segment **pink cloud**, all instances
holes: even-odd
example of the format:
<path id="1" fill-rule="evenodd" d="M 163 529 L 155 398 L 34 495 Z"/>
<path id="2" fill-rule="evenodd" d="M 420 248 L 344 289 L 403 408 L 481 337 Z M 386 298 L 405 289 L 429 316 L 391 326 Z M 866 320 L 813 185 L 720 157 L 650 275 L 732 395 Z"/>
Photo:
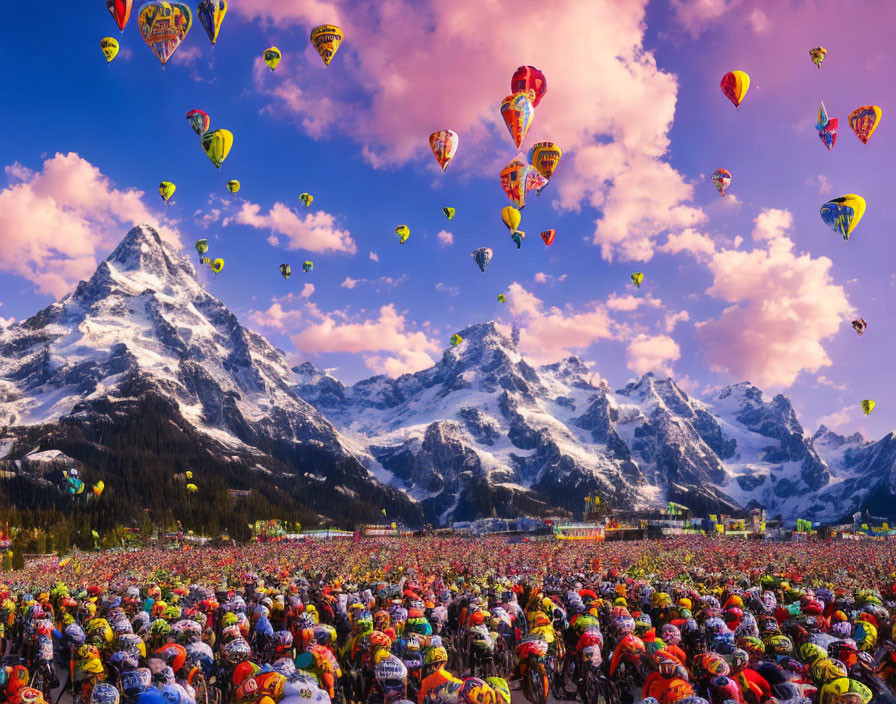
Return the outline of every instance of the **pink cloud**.
<path id="1" fill-rule="evenodd" d="M 452 233 L 444 230 L 441 230 L 437 235 L 440 246 L 446 247 L 454 244 L 454 239 Z"/>
<path id="2" fill-rule="evenodd" d="M 842 322 L 850 316 L 851 307 L 843 286 L 834 284 L 830 272 L 832 262 L 829 258 L 793 253 L 794 244 L 788 235 L 793 220 L 789 211 L 766 209 L 755 220 L 753 240 L 763 246 L 749 251 L 724 249 L 717 252 L 707 266 L 715 279 L 707 293 L 730 303 L 718 318 L 696 323 L 697 339 L 712 369 L 726 372 L 739 380 L 746 379 L 761 386 L 789 387 L 803 370 L 815 372 L 832 364 L 823 345 L 824 340 L 836 334 Z"/>
<path id="3" fill-rule="evenodd" d="M 256 326 L 284 333 L 297 327 L 303 320 L 303 314 L 301 309 L 288 306 L 302 303 L 302 299 L 307 299 L 313 292 L 313 285 L 307 283 L 305 288 L 301 294 L 290 293 L 285 296 L 273 299 L 270 307 L 264 311 L 254 310 L 250 312 L 248 318 Z M 310 290 L 306 288 L 312 286 Z"/>
<path id="4" fill-rule="evenodd" d="M 676 361 L 680 358 L 680 347 L 669 335 L 655 335 L 639 334 L 629 344 L 626 349 L 627 359 L 626 365 L 631 370 L 640 375 L 652 371 L 671 376 L 673 372 L 670 363 Z"/>
<path id="5" fill-rule="evenodd" d="M 508 308 L 520 328 L 520 350 L 536 363 L 552 363 L 576 350 L 582 350 L 603 339 L 613 339 L 612 322 L 605 309 L 599 303 L 593 302 L 585 305 L 581 310 L 561 309 L 555 306 L 546 306 L 543 301 L 515 281 L 508 288 Z"/>
<path id="6" fill-rule="evenodd" d="M 662 301 L 647 294 L 643 296 L 635 296 L 630 294 L 620 295 L 613 293 L 608 299 L 606 304 L 609 309 L 622 312 L 632 312 L 643 306 L 654 308 L 658 308 L 662 306 Z"/>
<path id="7" fill-rule="evenodd" d="M 272 233 L 268 240 L 273 246 L 279 244 L 278 236 L 287 237 L 287 248 L 292 250 L 303 249 L 314 252 L 342 252 L 353 254 L 358 250 L 348 230 L 341 230 L 335 226 L 335 216 L 323 211 L 318 211 L 300 216 L 280 202 L 275 202 L 272 208 L 265 214 L 261 212 L 261 205 L 245 202 L 235 216 L 224 220 L 225 225 L 234 222 L 258 229 L 268 230 Z"/>
<path id="8" fill-rule="evenodd" d="M 272 73 L 262 67 L 256 70 L 256 87 L 272 99 L 272 114 L 285 115 L 313 138 L 338 132 L 358 141 L 362 157 L 377 169 L 418 161 L 437 173 L 426 139 L 433 130 L 449 127 L 460 134 L 460 147 L 452 167 L 497 182 L 497 172 L 507 160 L 509 138 L 497 107 L 509 90 L 509 78 L 519 63 L 528 62 L 544 70 L 549 84 L 526 144 L 549 138 L 559 144 L 567 154 L 552 180 L 558 207 L 578 209 L 584 202 L 602 210 L 593 236 L 606 258 L 649 260 L 657 234 L 695 225 L 704 219 L 701 210 L 688 205 L 693 189 L 664 160 L 678 92 L 674 76 L 658 69 L 654 56 L 643 48 L 646 0 L 556 0 L 548 13 L 540 0 L 517 0 L 509 23 L 506 4 L 476 0 L 396 0 L 386 3 L 370 0 L 319 2 L 264 2 L 256 0 L 234 6 L 234 12 L 273 23 L 309 27 L 325 18 L 336 17 L 346 36 L 335 62 L 326 72 L 312 48 L 305 46 L 303 59 Z M 520 54 L 520 37 L 539 37 Z M 343 80 L 336 86 L 328 74 L 338 70 Z"/>
<path id="9" fill-rule="evenodd" d="M 59 154 L 45 160 L 40 171 L 35 172 L 17 163 L 5 168 L 12 183 L 0 193 L 0 231 L 4 234 L 0 251 L 0 269 L 17 274 L 34 283 L 39 291 L 58 297 L 70 290 L 78 281 L 89 277 L 95 269 L 97 257 L 119 240 L 131 226 L 140 223 L 152 224 L 168 242 L 180 248 L 179 233 L 168 222 L 151 212 L 143 202 L 144 193 L 134 189 L 118 190 L 99 169 L 75 153 Z"/>
<path id="10" fill-rule="evenodd" d="M 711 257 L 715 252 L 715 244 L 709 236 L 698 232 L 692 228 L 688 228 L 677 234 L 670 234 L 665 244 L 660 247 L 660 251 L 671 254 L 677 254 L 683 252 L 687 252 L 699 259 Z"/>
<path id="11" fill-rule="evenodd" d="M 671 333 L 679 323 L 690 321 L 690 316 L 687 310 L 683 310 L 675 313 L 667 313 L 664 320 L 664 328 L 666 333 Z"/>
<path id="12" fill-rule="evenodd" d="M 736 4 L 737 0 L 670 0 L 676 22 L 683 28 L 695 39 L 708 27 L 718 21 Z"/>

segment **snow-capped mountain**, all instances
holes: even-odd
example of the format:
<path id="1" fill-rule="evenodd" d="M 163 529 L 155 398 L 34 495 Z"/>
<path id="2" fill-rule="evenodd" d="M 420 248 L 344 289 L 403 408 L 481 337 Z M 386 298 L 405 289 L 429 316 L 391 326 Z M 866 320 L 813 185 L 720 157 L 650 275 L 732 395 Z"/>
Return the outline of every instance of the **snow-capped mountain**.
<path id="1" fill-rule="evenodd" d="M 135 227 L 87 282 L 31 318 L 0 330 L 0 491 L 21 504 L 61 490 L 58 476 L 72 457 L 130 507 L 167 511 L 181 485 L 173 479 L 190 470 L 229 524 L 239 512 L 227 490 L 248 490 L 292 516 L 299 509 L 351 524 L 377 519 L 382 509 L 413 524 L 448 522 L 492 515 L 580 513 L 585 495 L 596 493 L 614 507 L 645 507 L 675 500 L 704 513 L 759 505 L 788 518 L 836 519 L 863 507 L 884 515 L 896 514 L 896 433 L 872 444 L 859 435 L 843 437 L 823 428 L 810 437 L 801 426 L 788 399 L 779 395 L 770 400 L 749 383 L 726 387 L 700 400 L 691 398 L 672 381 L 649 374 L 615 392 L 575 356 L 541 368 L 530 365 L 498 324 L 484 323 L 459 331 L 464 341 L 427 370 L 395 379 L 378 376 L 348 386 L 308 362 L 290 370 L 284 354 L 244 326 L 198 283 L 193 265 L 166 245 L 150 227 Z"/>
<path id="2" fill-rule="evenodd" d="M 896 494 L 896 434 L 872 446 L 859 435 L 844 439 L 823 428 L 812 438 L 804 432 L 788 399 L 781 394 L 769 400 L 749 382 L 725 387 L 701 400 L 690 398 L 673 381 L 648 374 L 615 393 L 576 356 L 537 369 L 526 362 L 510 338 L 491 322 L 461 330 L 462 345 L 448 350 L 433 368 L 393 380 L 379 375 L 348 387 L 308 362 L 296 368 L 296 390 L 366 452 L 365 462 L 382 482 L 400 488 L 422 504 L 425 514 L 441 521 L 462 520 L 485 514 L 509 515 L 536 507 L 582 511 L 584 496 L 595 492 L 615 506 L 640 507 L 675 500 L 707 513 L 763 505 L 771 515 L 834 520 L 867 504 L 871 495 L 877 513 L 894 513 L 870 486 Z"/>
<path id="3" fill-rule="evenodd" d="M 134 227 L 88 281 L 80 283 L 72 293 L 27 320 L 0 330 L 0 423 L 10 434 L 50 448 L 61 427 L 76 426 L 89 444 L 110 447 L 100 436 L 147 413 L 148 403 L 161 404 L 168 422 L 205 449 L 212 465 L 223 463 L 268 476 L 305 504 L 320 506 L 339 503 L 319 496 L 339 485 L 347 506 L 359 498 L 378 514 L 381 504 L 392 502 L 415 516 L 417 511 L 403 494 L 383 488 L 355 458 L 334 426 L 293 391 L 287 359 L 261 336 L 241 326 L 233 314 L 199 285 L 193 264 L 166 246 L 152 228 Z M 12 456 L 33 450 L 23 441 L 5 447 Z M 90 462 L 76 447 L 70 456 Z M 326 476 L 319 473 L 322 466 L 333 469 Z"/>

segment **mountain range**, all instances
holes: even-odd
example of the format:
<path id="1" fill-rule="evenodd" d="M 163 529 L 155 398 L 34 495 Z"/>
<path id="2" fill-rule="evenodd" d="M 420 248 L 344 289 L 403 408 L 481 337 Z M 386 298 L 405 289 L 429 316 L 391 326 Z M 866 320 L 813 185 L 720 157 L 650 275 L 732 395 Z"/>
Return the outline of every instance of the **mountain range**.
<path id="1" fill-rule="evenodd" d="M 34 500 L 33 486 L 63 491 L 36 459 L 55 449 L 107 483 L 122 502 L 162 510 L 180 491 L 175 477 L 192 470 L 197 484 L 229 515 L 235 488 L 265 497 L 266 508 L 350 524 L 392 517 L 414 524 L 443 524 L 486 516 L 580 514 L 586 495 L 597 493 L 610 507 L 647 508 L 673 499 L 703 514 L 763 506 L 771 516 L 832 521 L 861 509 L 896 518 L 896 434 L 871 443 L 859 434 L 843 437 L 823 427 L 807 434 L 784 394 L 769 398 L 749 382 L 722 387 L 698 399 L 689 396 L 671 379 L 648 374 L 614 391 L 577 356 L 536 368 L 518 351 L 511 332 L 491 321 L 459 330 L 464 342 L 446 350 L 434 367 L 394 379 L 378 375 L 349 386 L 309 362 L 290 368 L 285 354 L 246 327 L 198 283 L 194 266 L 146 226 L 134 227 L 88 281 L 32 317 L 0 329 L 0 485 L 11 504 Z"/>

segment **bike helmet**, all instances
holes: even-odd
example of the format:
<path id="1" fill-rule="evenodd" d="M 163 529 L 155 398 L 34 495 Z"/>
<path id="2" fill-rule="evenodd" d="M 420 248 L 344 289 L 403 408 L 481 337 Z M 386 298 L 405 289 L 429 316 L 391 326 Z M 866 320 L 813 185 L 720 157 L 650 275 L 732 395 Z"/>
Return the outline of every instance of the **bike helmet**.
<path id="1" fill-rule="evenodd" d="M 496 704 L 511 704 L 511 695 L 508 682 L 504 678 L 498 677 L 487 677 L 485 681 L 492 689 L 494 691 Z"/>
<path id="2" fill-rule="evenodd" d="M 147 668 L 140 668 L 121 673 L 120 680 L 122 691 L 125 697 L 134 697 L 149 690 L 152 686 L 152 676 L 151 671 Z"/>
<path id="3" fill-rule="evenodd" d="M 155 656 L 161 659 L 175 672 L 179 672 L 186 662 L 187 658 L 187 653 L 185 648 L 181 645 L 177 643 L 168 643 L 155 651 Z"/>
<path id="4" fill-rule="evenodd" d="M 859 651 L 855 644 L 850 641 L 839 641 L 829 644 L 827 652 L 829 657 L 844 663 L 848 669 L 857 663 L 857 661 Z"/>
<path id="5" fill-rule="evenodd" d="M 811 665 L 809 672 L 812 679 L 817 686 L 821 686 L 836 679 L 847 677 L 848 673 L 845 665 L 840 661 L 827 657 L 819 659 Z"/>
<path id="6" fill-rule="evenodd" d="M 90 704 L 119 704 L 120 700 L 120 694 L 118 688 L 108 683 L 102 682 L 94 685 L 89 699 Z"/>
<path id="7" fill-rule="evenodd" d="M 443 647 L 432 647 L 427 650 L 424 655 L 424 666 L 431 666 L 440 663 L 447 663 L 448 659 L 447 650 Z"/>
<path id="8" fill-rule="evenodd" d="M 821 689 L 819 695 L 819 704 L 870 704 L 874 694 L 869 688 L 856 680 L 844 677 L 825 684 Z"/>
<path id="9" fill-rule="evenodd" d="M 668 623 L 663 626 L 660 632 L 660 637 L 663 642 L 668 645 L 677 645 L 681 643 L 682 636 L 678 627 L 674 624 Z"/>
<path id="10" fill-rule="evenodd" d="M 766 640 L 767 652 L 776 656 L 787 656 L 793 654 L 793 644 L 790 638 L 784 635 L 777 634 L 770 637 Z"/>
<path id="11" fill-rule="evenodd" d="M 375 670 L 375 677 L 378 682 L 384 683 L 400 681 L 405 682 L 407 678 L 407 668 L 400 659 L 393 655 L 389 655 L 377 664 Z"/>
<path id="12" fill-rule="evenodd" d="M 709 685 L 709 690 L 713 704 L 722 704 L 727 701 L 739 702 L 743 701 L 740 688 L 737 682 L 729 677 L 725 676 L 716 676 L 711 679 Z"/>
<path id="13" fill-rule="evenodd" d="M 458 694 L 460 701 L 464 704 L 495 704 L 495 692 L 487 682 L 477 677 L 472 677 L 465 680 Z"/>

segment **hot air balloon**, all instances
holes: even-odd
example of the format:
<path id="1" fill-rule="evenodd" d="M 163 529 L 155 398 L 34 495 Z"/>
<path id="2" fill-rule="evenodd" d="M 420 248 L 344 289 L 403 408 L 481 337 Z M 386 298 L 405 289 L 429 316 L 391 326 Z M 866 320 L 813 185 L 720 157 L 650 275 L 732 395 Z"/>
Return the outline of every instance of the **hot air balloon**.
<path id="1" fill-rule="evenodd" d="M 198 492 L 198 488 L 197 484 L 189 483 L 186 485 L 186 489 L 188 493 L 196 493 Z"/>
<path id="2" fill-rule="evenodd" d="M 869 415 L 874 409 L 877 403 L 873 400 L 867 399 L 861 402 L 861 406 L 863 411 L 865 415 Z"/>
<path id="3" fill-rule="evenodd" d="M 547 180 L 525 161 L 525 157 L 521 153 L 511 161 L 502 171 L 500 175 L 501 186 L 514 206 L 520 209 L 525 207 L 527 191 L 540 188 L 547 184 Z"/>
<path id="4" fill-rule="evenodd" d="M 288 264 L 281 264 L 279 268 L 280 272 L 284 279 L 288 280 L 292 276 L 291 266 Z"/>
<path id="5" fill-rule="evenodd" d="M 534 116 L 534 106 L 530 99 L 530 94 L 525 92 L 519 92 L 504 98 L 500 106 L 500 111 L 510 134 L 517 148 L 519 148 L 526 137 Z"/>
<path id="6" fill-rule="evenodd" d="M 526 174 L 526 191 L 536 190 L 539 195 L 548 184 L 548 180 L 533 167 L 530 166 Z"/>
<path id="7" fill-rule="evenodd" d="M 715 187 L 721 194 L 724 198 L 725 191 L 729 186 L 732 178 L 731 173 L 725 169 L 718 169 L 713 172 L 711 179 Z"/>
<path id="8" fill-rule="evenodd" d="M 863 318 L 859 318 L 852 321 L 851 324 L 854 329 L 860 337 L 863 335 L 867 328 L 867 322 Z"/>
<path id="9" fill-rule="evenodd" d="M 240 181 L 236 180 L 231 180 L 227 182 L 227 187 L 230 193 L 236 194 L 241 190 L 241 185 Z"/>
<path id="10" fill-rule="evenodd" d="M 811 49 L 809 51 L 810 58 L 815 65 L 820 68 L 826 56 L 827 50 L 823 47 L 819 46 Z"/>
<path id="11" fill-rule="evenodd" d="M 207 239 L 201 239 L 196 242 L 195 247 L 202 260 L 204 254 L 208 253 L 209 245 Z"/>
<path id="12" fill-rule="evenodd" d="M 312 271 L 314 269 L 314 265 L 312 261 L 308 260 L 306 260 L 303 264 L 302 268 L 304 273 L 308 273 Z"/>
<path id="13" fill-rule="evenodd" d="M 104 481 L 100 480 L 94 484 L 92 489 L 93 493 L 97 498 L 101 496 L 105 488 Z"/>
<path id="14" fill-rule="evenodd" d="M 511 79 L 511 93 L 527 92 L 531 91 L 533 96 L 532 101 L 533 107 L 537 107 L 547 90 L 547 85 L 545 75 L 538 69 L 531 66 L 521 66 L 514 73 Z"/>
<path id="15" fill-rule="evenodd" d="M 159 191 L 160 195 L 165 203 L 168 204 L 176 189 L 176 185 L 174 183 L 167 181 L 162 181 L 159 186 Z"/>
<path id="16" fill-rule="evenodd" d="M 507 206 L 502 209 L 501 214 L 502 220 L 512 234 L 517 231 L 521 222 L 521 212 L 512 206 Z"/>
<path id="17" fill-rule="evenodd" d="M 839 122 L 838 118 L 828 118 L 825 106 L 822 100 L 819 108 L 816 126 L 820 138 L 824 145 L 831 151 L 836 143 L 837 138 Z"/>
<path id="18" fill-rule="evenodd" d="M 503 304 L 506 303 L 506 298 L 505 294 L 501 293 L 503 294 L 498 294 L 497 299 L 498 302 Z"/>
<path id="19" fill-rule="evenodd" d="M 170 2 L 166 0 L 148 0 L 138 11 L 137 19 L 140 32 L 145 42 L 164 66 L 182 42 L 191 28 L 193 19 L 192 12 L 188 4 L 184 2 Z"/>
<path id="20" fill-rule="evenodd" d="M 553 243 L 556 236 L 556 229 L 549 229 L 541 232 L 541 237 L 547 247 Z"/>
<path id="21" fill-rule="evenodd" d="M 395 228 L 395 233 L 398 237 L 399 243 L 404 244 L 408 239 L 410 235 L 410 230 L 408 226 L 404 225 L 401 225 Z"/>
<path id="22" fill-rule="evenodd" d="M 450 337 L 450 343 L 452 347 L 457 347 L 463 342 L 463 338 L 459 334 L 455 333 Z"/>
<path id="23" fill-rule="evenodd" d="M 470 254 L 483 273 L 484 273 L 493 256 L 493 251 L 489 248 L 483 247 L 475 250 Z"/>
<path id="24" fill-rule="evenodd" d="M 282 59 L 282 53 L 277 47 L 273 46 L 264 51 L 263 60 L 272 71 L 274 71 Z"/>
<path id="25" fill-rule="evenodd" d="M 640 288 L 644 278 L 644 274 L 641 272 L 636 272 L 631 275 L 631 279 L 637 288 Z"/>
<path id="26" fill-rule="evenodd" d="M 454 207 L 444 207 L 442 210 L 443 213 L 449 221 L 452 220 L 455 215 L 456 211 Z"/>
<path id="27" fill-rule="evenodd" d="M 552 142 L 541 142 L 534 145 L 531 149 L 528 156 L 529 160 L 532 165 L 544 179 L 549 180 L 552 176 L 562 156 L 562 151 L 557 145 Z"/>
<path id="28" fill-rule="evenodd" d="M 228 4 L 227 0 L 202 0 L 197 9 L 197 15 L 200 22 L 204 28 L 213 47 L 216 43 L 221 26 L 228 9 Z"/>
<path id="29" fill-rule="evenodd" d="M 202 136 L 202 147 L 212 162 L 219 168 L 228 155 L 232 147 L 234 138 L 232 133 L 225 129 L 218 129 L 213 131 L 207 132 Z"/>
<path id="30" fill-rule="evenodd" d="M 185 473 L 185 475 L 186 479 L 191 480 L 192 480 L 194 475 L 192 471 L 191 470 L 187 470 Z"/>
<path id="31" fill-rule="evenodd" d="M 133 4 L 133 0 L 106 0 L 106 6 L 116 23 L 119 29 L 123 32 L 128 22 Z"/>
<path id="32" fill-rule="evenodd" d="M 101 40 L 101 50 L 107 61 L 107 63 L 111 63 L 119 53 L 120 47 L 119 42 L 112 37 L 106 37 Z"/>
<path id="33" fill-rule="evenodd" d="M 862 218 L 866 208 L 866 204 L 863 198 L 855 194 L 849 194 L 830 200 L 821 206 L 820 213 L 823 220 L 835 233 L 841 234 L 844 240 L 848 240 L 851 234 Z"/>
<path id="34" fill-rule="evenodd" d="M 311 32 L 310 36 L 310 40 L 312 44 L 321 57 L 326 66 L 328 66 L 337 52 L 344 37 L 342 30 L 338 26 L 326 24 L 314 28 Z"/>
<path id="35" fill-rule="evenodd" d="M 877 106 L 863 106 L 853 111 L 848 118 L 848 123 L 863 144 L 867 144 L 869 139 L 876 129 L 880 121 L 882 114 L 881 108 Z"/>
<path id="36" fill-rule="evenodd" d="M 735 70 L 724 75 L 720 84 L 722 90 L 726 97 L 738 108 L 745 96 L 750 85 L 750 78 L 748 74 L 739 70 Z"/>
<path id="37" fill-rule="evenodd" d="M 189 111 L 186 115 L 191 127 L 198 136 L 202 137 L 210 128 L 210 117 L 206 112 L 198 109 L 194 109 Z"/>
<path id="38" fill-rule="evenodd" d="M 525 237 L 525 232 L 519 230 L 512 232 L 510 236 L 516 245 L 517 249 L 521 249 L 522 243 Z"/>
<path id="39" fill-rule="evenodd" d="M 300 201 L 307 207 L 310 207 L 314 199 L 312 195 L 308 193 L 302 193 L 299 197 Z"/>
<path id="40" fill-rule="evenodd" d="M 210 267 L 211 271 L 216 275 L 220 273 L 223 269 L 224 265 L 224 260 L 220 258 L 212 260 Z"/>
<path id="41" fill-rule="evenodd" d="M 429 138 L 430 146 L 435 157 L 444 172 L 448 165 L 454 157 L 459 143 L 459 138 L 456 132 L 449 130 L 441 130 L 432 133 Z"/>

